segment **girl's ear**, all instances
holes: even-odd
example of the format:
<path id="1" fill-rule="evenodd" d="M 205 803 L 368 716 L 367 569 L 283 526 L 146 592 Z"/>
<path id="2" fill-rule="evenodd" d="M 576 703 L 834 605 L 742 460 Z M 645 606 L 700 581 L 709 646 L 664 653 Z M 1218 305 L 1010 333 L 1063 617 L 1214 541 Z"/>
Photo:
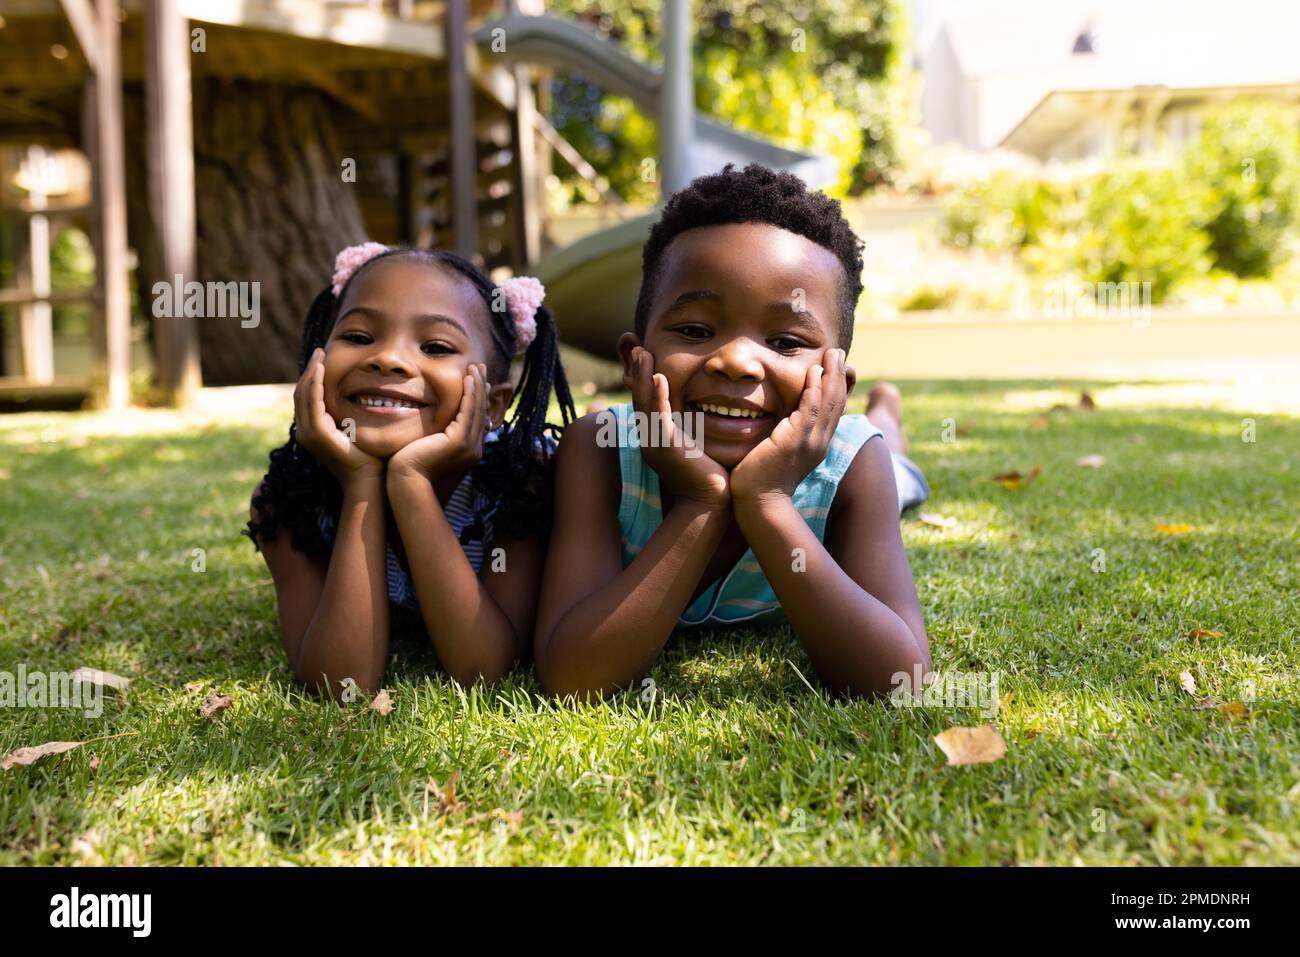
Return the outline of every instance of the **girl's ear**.
<path id="1" fill-rule="evenodd" d="M 618 353 L 623 367 L 623 374 L 624 384 L 631 388 L 633 371 L 631 360 L 632 350 L 639 346 L 643 346 L 641 339 L 633 333 L 625 333 L 620 336 L 617 346 Z"/>
<path id="2" fill-rule="evenodd" d="M 490 387 L 488 394 L 488 412 L 492 430 L 504 424 L 506 415 L 514 394 L 514 386 L 508 383 L 505 383 Z"/>

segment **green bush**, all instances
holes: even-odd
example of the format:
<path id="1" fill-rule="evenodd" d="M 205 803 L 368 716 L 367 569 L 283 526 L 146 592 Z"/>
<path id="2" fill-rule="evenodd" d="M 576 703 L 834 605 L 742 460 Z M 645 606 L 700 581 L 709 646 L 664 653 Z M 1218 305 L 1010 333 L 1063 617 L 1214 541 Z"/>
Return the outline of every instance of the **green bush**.
<path id="1" fill-rule="evenodd" d="M 1268 104 L 1238 103 L 1207 119 L 1200 133 L 1177 156 L 1117 156 L 1105 170 L 1063 180 L 999 171 L 958 191 L 949 201 L 942 231 L 945 242 L 957 247 L 1014 251 L 1033 272 L 1052 277 L 1072 275 L 1084 282 L 1150 282 L 1153 302 L 1162 302 L 1181 284 L 1193 283 L 1213 272 L 1245 277 L 1270 277 L 1291 255 L 1300 222 L 1300 135 L 1280 108 Z"/>
<path id="2" fill-rule="evenodd" d="M 1206 217 L 1203 228 L 1209 236 L 1214 265 L 1239 277 L 1268 276 L 1290 256 L 1289 241 L 1295 229 L 1300 208 L 1300 134 L 1286 113 L 1271 104 L 1240 102 L 1207 119 L 1185 153 L 1186 175 L 1203 195 Z"/>

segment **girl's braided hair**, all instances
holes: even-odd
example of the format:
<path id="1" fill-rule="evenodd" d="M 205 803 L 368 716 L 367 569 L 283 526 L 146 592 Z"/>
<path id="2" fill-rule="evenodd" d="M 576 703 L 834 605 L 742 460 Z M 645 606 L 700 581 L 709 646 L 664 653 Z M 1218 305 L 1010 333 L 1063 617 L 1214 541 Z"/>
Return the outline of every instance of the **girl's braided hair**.
<path id="1" fill-rule="evenodd" d="M 526 350 L 509 427 L 496 442 L 485 443 L 483 459 L 474 467 L 474 483 L 481 493 L 474 520 L 462 534 L 462 544 L 482 539 L 486 533 L 484 508 L 500 503 L 491 520 L 517 538 L 549 533 L 553 474 L 545 436 L 556 438 L 577 415 L 560 358 L 558 336 L 553 316 L 543 304 L 536 311 L 537 334 Z M 248 522 L 244 532 L 257 545 L 258 536 L 274 541 L 279 527 L 290 530 L 292 547 L 310 556 L 327 556 L 330 550 L 318 524 L 322 512 L 337 520 L 342 505 L 342 489 L 335 477 L 297 442 L 296 423 L 290 426 L 288 442 L 270 452 L 268 470 L 252 503 L 256 518 Z M 500 288 L 473 263 L 449 251 L 395 247 L 372 258 L 354 272 L 336 297 L 328 285 L 311 304 L 305 320 L 298 363 L 300 377 L 316 348 L 324 347 L 338 318 L 338 306 L 352 281 L 378 259 L 401 257 L 456 271 L 473 285 L 487 304 L 493 353 L 487 367 L 490 381 L 506 381 L 517 345 L 517 332 L 511 311 L 501 308 Z M 551 391 L 555 390 L 563 423 L 557 426 L 546 421 Z"/>

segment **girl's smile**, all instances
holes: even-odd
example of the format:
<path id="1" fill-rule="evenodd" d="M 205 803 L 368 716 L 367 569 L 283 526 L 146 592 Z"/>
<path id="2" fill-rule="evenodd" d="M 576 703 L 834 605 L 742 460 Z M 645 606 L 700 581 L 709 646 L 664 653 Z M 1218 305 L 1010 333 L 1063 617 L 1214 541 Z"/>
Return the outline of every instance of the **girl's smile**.
<path id="1" fill-rule="evenodd" d="M 341 428 L 351 419 L 355 444 L 369 454 L 386 459 L 418 438 L 444 431 L 458 412 L 468 368 L 473 363 L 490 361 L 491 347 L 483 330 L 491 323 L 485 305 L 471 284 L 445 270 L 398 256 L 372 264 L 348 286 L 339 305 L 339 316 L 325 346 L 325 405 Z"/>

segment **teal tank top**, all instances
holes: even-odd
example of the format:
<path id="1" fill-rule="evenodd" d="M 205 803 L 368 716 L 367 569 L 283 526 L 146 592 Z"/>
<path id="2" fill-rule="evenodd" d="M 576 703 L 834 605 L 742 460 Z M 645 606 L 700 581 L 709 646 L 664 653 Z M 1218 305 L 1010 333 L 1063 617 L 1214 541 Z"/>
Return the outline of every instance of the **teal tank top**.
<path id="1" fill-rule="evenodd" d="M 615 416 L 622 487 L 619 512 L 623 568 L 627 568 L 663 521 L 658 474 L 646 464 L 636 440 L 624 441 L 622 437 L 637 436 L 631 420 L 632 403 L 610 409 Z M 678 621 L 683 626 L 723 625 L 746 621 L 756 624 L 785 621 L 785 615 L 751 548 L 719 582 L 715 582 L 687 608 Z M 792 501 L 820 542 L 824 540 L 826 521 L 839 483 L 864 443 L 882 432 L 861 415 L 842 415 L 825 458 L 796 488 Z"/>

